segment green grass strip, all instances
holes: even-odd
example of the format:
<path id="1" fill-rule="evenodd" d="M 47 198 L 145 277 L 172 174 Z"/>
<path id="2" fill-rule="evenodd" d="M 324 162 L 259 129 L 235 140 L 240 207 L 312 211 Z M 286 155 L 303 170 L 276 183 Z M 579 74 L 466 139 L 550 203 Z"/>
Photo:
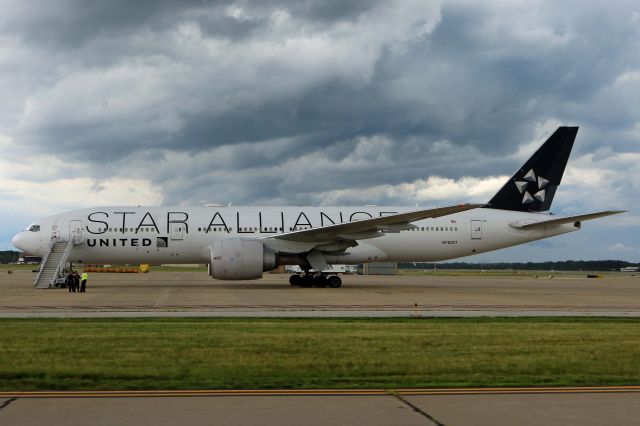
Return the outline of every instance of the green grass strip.
<path id="1" fill-rule="evenodd" d="M 475 386 L 622 385 L 640 384 L 640 321 L 636 319 L 593 318 L 407 319 L 168 319 L 0 319 L 0 390 L 216 389 L 315 388 L 379 388 Z"/>

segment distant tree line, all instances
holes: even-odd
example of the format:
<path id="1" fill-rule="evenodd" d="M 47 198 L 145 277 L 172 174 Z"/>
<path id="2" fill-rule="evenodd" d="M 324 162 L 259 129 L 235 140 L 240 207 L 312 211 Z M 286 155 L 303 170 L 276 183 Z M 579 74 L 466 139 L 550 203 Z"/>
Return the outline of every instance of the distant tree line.
<path id="1" fill-rule="evenodd" d="M 457 262 L 438 263 L 420 262 L 413 263 L 407 262 L 403 262 L 398 264 L 399 269 L 462 269 L 507 270 L 511 269 L 516 270 L 545 270 L 568 271 L 599 271 L 618 270 L 622 267 L 635 266 L 639 264 L 618 260 L 596 260 L 592 261 L 572 260 L 567 261 L 545 262 L 528 262 L 524 263 L 520 262 L 477 263 Z"/>
<path id="2" fill-rule="evenodd" d="M 0 263 L 13 263 L 17 262 L 18 258 L 19 258 L 20 252 L 16 251 L 0 251 Z"/>

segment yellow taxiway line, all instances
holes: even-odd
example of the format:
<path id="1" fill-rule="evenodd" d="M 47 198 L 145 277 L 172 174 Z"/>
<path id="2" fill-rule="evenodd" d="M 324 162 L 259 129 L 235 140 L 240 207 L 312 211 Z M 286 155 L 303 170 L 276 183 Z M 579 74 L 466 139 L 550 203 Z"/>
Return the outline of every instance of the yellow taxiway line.
<path id="1" fill-rule="evenodd" d="M 149 390 L 89 391 L 40 391 L 18 392 L 0 392 L 0 398 L 70 398 L 85 397 L 89 398 L 144 397 L 154 397 L 237 396 L 343 396 L 353 395 L 357 396 L 380 395 L 460 395 L 505 394 L 544 394 L 589 393 L 609 393 L 640 392 L 640 386 L 603 386 L 599 387 L 545 387 L 465 388 L 443 388 L 431 389 L 427 388 L 415 389 L 278 389 L 256 390 Z"/>

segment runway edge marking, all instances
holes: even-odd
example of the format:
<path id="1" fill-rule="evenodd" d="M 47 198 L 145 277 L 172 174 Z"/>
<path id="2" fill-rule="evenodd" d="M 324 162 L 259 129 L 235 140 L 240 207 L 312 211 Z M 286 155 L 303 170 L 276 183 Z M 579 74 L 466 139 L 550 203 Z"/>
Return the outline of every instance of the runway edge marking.
<path id="1" fill-rule="evenodd" d="M 0 392 L 0 398 L 73 398 L 84 397 L 88 398 L 131 397 L 178 397 L 213 396 L 347 396 L 379 396 L 395 394 L 402 395 L 470 395 L 493 394 L 533 394 L 588 393 L 617 393 L 640 392 L 640 386 L 602 386 L 598 387 L 537 387 L 515 388 L 453 388 L 389 389 L 284 389 L 262 390 L 151 390 L 129 391 L 40 391 L 14 392 Z"/>

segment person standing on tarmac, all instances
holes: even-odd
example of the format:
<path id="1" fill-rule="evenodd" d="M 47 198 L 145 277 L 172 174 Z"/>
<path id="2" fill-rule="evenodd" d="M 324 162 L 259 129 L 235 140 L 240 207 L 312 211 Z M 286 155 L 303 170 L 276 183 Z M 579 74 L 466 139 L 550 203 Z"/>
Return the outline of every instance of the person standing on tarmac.
<path id="1" fill-rule="evenodd" d="M 73 274 L 73 279 L 74 277 L 73 284 L 73 292 L 79 292 L 80 290 L 80 277 L 77 271 L 74 271 Z"/>
<path id="2" fill-rule="evenodd" d="M 73 286 L 74 280 L 73 273 L 70 272 L 67 276 L 65 280 L 65 284 L 67 287 L 69 292 L 75 291 Z"/>
<path id="3" fill-rule="evenodd" d="M 85 271 L 84 273 L 83 271 L 81 279 L 81 283 L 80 292 L 86 292 L 86 284 L 88 279 L 88 275 Z"/>

